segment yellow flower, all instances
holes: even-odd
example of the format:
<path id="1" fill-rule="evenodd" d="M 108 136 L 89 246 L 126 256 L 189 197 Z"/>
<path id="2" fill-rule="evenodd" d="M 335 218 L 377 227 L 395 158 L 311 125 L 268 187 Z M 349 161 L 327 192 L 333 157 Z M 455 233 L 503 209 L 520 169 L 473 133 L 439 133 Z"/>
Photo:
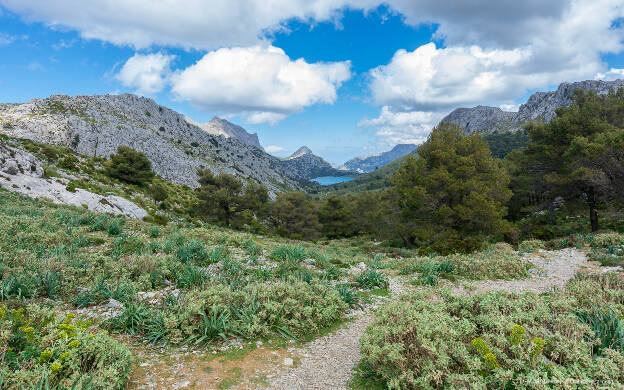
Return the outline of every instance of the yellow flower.
<path id="1" fill-rule="evenodd" d="M 40 363 L 45 363 L 49 361 L 52 357 L 53 356 L 53 352 L 47 349 L 40 353 L 40 357 L 39 359 Z"/>
<path id="2" fill-rule="evenodd" d="M 526 332 L 524 327 L 516 324 L 512 326 L 510 338 L 511 345 L 515 346 L 519 345 L 523 342 L 523 338 L 525 333 Z"/>
<path id="3" fill-rule="evenodd" d="M 80 344 L 81 343 L 77 340 L 74 340 L 70 341 L 68 345 L 69 347 L 69 348 L 73 349 L 79 346 Z"/>
<path id="4" fill-rule="evenodd" d="M 65 352 L 61 354 L 60 357 L 61 360 L 65 360 L 70 357 L 70 352 Z"/>
<path id="5" fill-rule="evenodd" d="M 58 372 L 62 369 L 62 365 L 60 362 L 56 361 L 50 365 L 50 369 L 53 373 L 57 373 Z"/>

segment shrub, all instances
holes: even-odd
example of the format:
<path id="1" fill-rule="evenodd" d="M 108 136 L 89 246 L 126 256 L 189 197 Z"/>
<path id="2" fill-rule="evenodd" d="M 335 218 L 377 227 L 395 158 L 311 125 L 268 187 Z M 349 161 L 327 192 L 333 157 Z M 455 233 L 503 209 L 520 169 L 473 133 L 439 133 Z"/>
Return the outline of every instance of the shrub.
<path id="1" fill-rule="evenodd" d="M 150 189 L 150 193 L 155 201 L 159 202 L 163 202 L 164 201 L 168 198 L 168 194 L 166 188 L 160 183 L 155 183 L 151 185 Z"/>
<path id="2" fill-rule="evenodd" d="M 545 245 L 543 241 L 539 240 L 527 240 L 522 242 L 518 245 L 518 249 L 520 252 L 527 253 L 532 253 L 538 250 L 539 249 L 544 249 Z"/>
<path id="3" fill-rule="evenodd" d="M 123 231 L 123 224 L 126 222 L 121 218 L 116 218 L 111 220 L 110 220 L 106 229 L 108 234 L 111 236 L 116 236 L 120 235 Z"/>
<path id="4" fill-rule="evenodd" d="M 192 265 L 186 265 L 182 271 L 178 273 L 176 281 L 176 286 L 183 288 L 188 288 L 199 287 L 205 284 L 209 279 L 209 277 L 207 273 L 199 267 Z"/>
<path id="5" fill-rule="evenodd" d="M 299 262 L 306 258 L 306 251 L 303 246 L 293 245 L 282 245 L 277 248 L 271 253 L 270 258 L 277 261 L 284 261 Z"/>
<path id="6" fill-rule="evenodd" d="M 601 234 L 597 234 L 591 244 L 592 247 L 597 248 L 601 248 L 609 246 L 620 245 L 624 245 L 624 234 L 614 233 L 603 233 Z"/>
<path id="7" fill-rule="evenodd" d="M 372 269 L 368 269 L 357 276 L 356 281 L 359 287 L 364 288 L 387 288 L 389 283 L 388 282 L 388 278 L 382 273 L 376 270 Z"/>
<path id="8" fill-rule="evenodd" d="M 116 154 L 111 155 L 105 171 L 108 176 L 119 180 L 125 182 L 132 184 L 142 185 L 152 180 L 154 174 L 151 168 L 151 163 L 144 154 L 128 147 L 124 146 L 119 146 Z"/>
<path id="9" fill-rule="evenodd" d="M 0 376 L 3 380 L 3 387 L 12 388 L 39 388 L 45 383 L 52 388 L 65 388 L 71 386 L 76 388 L 107 389 L 123 389 L 129 377 L 132 366 L 132 357 L 127 348 L 103 332 L 92 327 L 89 321 L 81 320 L 70 314 L 63 318 L 55 319 L 54 312 L 31 305 L 25 310 L 21 308 L 15 310 L 0 306 L 0 327 L 5 338 L 0 352 L 4 358 L 0 371 Z"/>
<path id="10" fill-rule="evenodd" d="M 156 226 L 151 226 L 148 231 L 148 235 L 152 238 L 156 238 L 159 237 L 160 233 L 160 229 Z"/>
<path id="11" fill-rule="evenodd" d="M 59 161 L 58 166 L 63 169 L 70 170 L 76 170 L 77 167 L 79 163 L 79 161 L 75 156 L 71 154 L 67 154 L 64 158 Z"/>
<path id="12" fill-rule="evenodd" d="M 208 252 L 205 246 L 202 241 L 196 240 L 191 240 L 179 247 L 176 253 L 176 257 L 181 263 L 195 262 L 199 263 L 202 262 L 208 258 Z"/>
<path id="13" fill-rule="evenodd" d="M 611 386 L 624 381 L 624 376 L 621 370 L 624 354 L 616 349 L 605 348 L 602 359 L 593 359 L 594 333 L 574 314 L 579 303 L 578 297 L 586 293 L 581 288 L 591 288 L 581 281 L 566 292 L 539 296 L 532 293 L 518 294 L 494 292 L 468 297 L 455 296 L 442 290 L 437 291 L 430 289 L 411 292 L 399 298 L 396 302 L 380 307 L 375 314 L 375 319 L 360 340 L 362 364 L 370 370 L 370 376 L 381 378 L 387 388 L 396 389 L 421 388 L 543 388 L 543 384 L 579 383 L 607 383 Z M 611 312 L 607 321 L 600 317 L 601 333 L 612 335 L 614 317 Z M 591 292 L 602 289 L 592 284 Z M 611 337 L 605 345 L 615 345 Z"/>

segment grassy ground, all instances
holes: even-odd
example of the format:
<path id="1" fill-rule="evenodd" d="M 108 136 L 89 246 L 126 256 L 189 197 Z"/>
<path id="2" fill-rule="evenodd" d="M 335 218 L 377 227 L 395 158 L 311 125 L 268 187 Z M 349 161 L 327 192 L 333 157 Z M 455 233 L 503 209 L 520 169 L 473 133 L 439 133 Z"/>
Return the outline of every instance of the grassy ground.
<path id="1" fill-rule="evenodd" d="M 21 310 L 27 318 L 21 321 L 18 314 L 1 318 L 4 327 L 11 330 L 11 334 L 0 347 L 0 355 L 8 357 L 2 363 L 3 381 L 11 388 L 18 383 L 36 386 L 44 372 L 52 386 L 70 386 L 77 380 L 89 380 L 93 388 L 122 388 L 133 362 L 128 347 L 112 339 L 104 331 L 143 340 L 144 345 L 156 344 L 172 347 L 212 348 L 235 339 L 252 340 L 281 338 L 307 340 L 340 323 L 348 307 L 358 305 L 370 295 L 357 289 L 373 290 L 387 287 L 387 277 L 378 269 L 348 274 L 348 269 L 360 263 L 377 264 L 394 262 L 387 255 L 399 256 L 410 252 L 386 253 L 385 249 L 365 240 L 345 240 L 310 243 L 261 236 L 208 226 L 172 222 L 166 226 L 94 213 L 80 208 L 55 205 L 46 201 L 35 200 L 2 190 L 0 194 L 0 276 L 0 300 L 6 312 Z M 71 370 L 72 365 L 87 359 L 88 353 L 67 346 L 76 337 L 89 338 L 92 334 L 100 343 L 117 345 L 116 365 L 102 363 L 86 370 Z M 58 333 L 64 323 L 80 334 L 67 337 Z M 58 313 L 54 319 L 42 321 L 42 311 Z M 66 352 L 75 353 L 77 361 L 70 364 Z M 33 337 L 29 339 L 29 324 L 36 324 Z M 54 339 L 65 337 L 65 345 L 57 345 Z M 63 313 L 80 313 L 68 320 Z M 90 324 L 84 327 L 85 315 L 90 317 Z M 116 381 L 104 380 L 115 375 Z M 113 318 L 107 318 L 110 313 L 118 314 Z"/>

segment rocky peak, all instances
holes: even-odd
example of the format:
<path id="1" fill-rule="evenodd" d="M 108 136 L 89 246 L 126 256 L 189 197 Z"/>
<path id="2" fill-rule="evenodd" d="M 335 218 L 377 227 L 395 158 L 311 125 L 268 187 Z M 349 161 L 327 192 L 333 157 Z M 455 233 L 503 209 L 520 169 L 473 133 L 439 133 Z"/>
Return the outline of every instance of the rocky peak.
<path id="1" fill-rule="evenodd" d="M 201 124 L 196 122 L 189 118 L 185 119 L 192 124 L 199 127 L 210 134 L 217 136 L 222 136 L 226 138 L 235 138 L 246 144 L 261 149 L 263 147 L 260 145 L 257 133 L 249 133 L 242 127 L 234 124 L 224 119 L 214 116 L 211 121 Z"/>
<path id="2" fill-rule="evenodd" d="M 309 148 L 306 146 L 301 146 L 296 152 L 292 154 L 289 158 L 290 159 L 298 158 L 305 155 L 313 155 L 313 153 L 310 148 Z"/>
<path id="3" fill-rule="evenodd" d="M 556 91 L 544 92 L 537 92 L 531 95 L 526 103 L 520 106 L 518 112 L 506 112 L 497 107 L 478 106 L 473 108 L 458 108 L 441 120 L 453 123 L 465 128 L 466 133 L 476 132 L 487 134 L 498 131 L 516 131 L 521 130 L 525 122 L 532 121 L 548 122 L 556 115 L 555 110 L 560 107 L 569 106 L 572 102 L 571 98 L 575 89 L 592 90 L 599 94 L 604 94 L 612 90 L 617 90 L 624 87 L 624 80 L 620 79 L 612 81 L 590 80 L 575 82 L 565 82 L 560 84 Z"/>

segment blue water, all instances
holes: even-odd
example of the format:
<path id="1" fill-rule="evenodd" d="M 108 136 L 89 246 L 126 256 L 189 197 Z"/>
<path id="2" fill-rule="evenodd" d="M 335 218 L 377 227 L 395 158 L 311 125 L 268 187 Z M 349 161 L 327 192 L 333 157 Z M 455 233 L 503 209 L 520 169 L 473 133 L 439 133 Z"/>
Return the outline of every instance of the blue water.
<path id="1" fill-rule="evenodd" d="M 311 180 L 314 181 L 324 186 L 340 183 L 352 180 L 354 179 L 350 177 L 319 177 Z"/>

